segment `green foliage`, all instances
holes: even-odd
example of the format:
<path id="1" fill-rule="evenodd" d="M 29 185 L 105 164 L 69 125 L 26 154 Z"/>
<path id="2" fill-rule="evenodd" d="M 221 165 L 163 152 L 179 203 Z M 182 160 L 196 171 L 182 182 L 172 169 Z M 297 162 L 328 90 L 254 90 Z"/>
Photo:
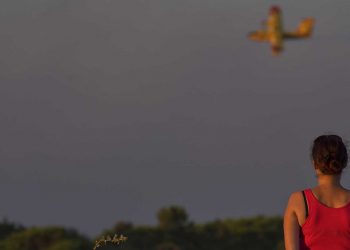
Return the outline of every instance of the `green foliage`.
<path id="1" fill-rule="evenodd" d="M 85 238 L 79 235 L 73 230 L 67 230 L 62 228 L 56 227 L 50 227 L 46 228 L 32 228 L 16 233 L 11 234 L 11 235 L 1 242 L 1 249 L 4 250 L 56 250 L 60 249 L 71 250 L 76 250 L 91 249 L 91 243 Z"/>
<path id="2" fill-rule="evenodd" d="M 121 221 L 118 222 L 114 225 L 113 230 L 114 234 L 120 235 L 118 234 L 124 234 L 131 230 L 132 230 L 133 226 L 133 224 L 129 222 Z"/>
<path id="3" fill-rule="evenodd" d="M 277 245 L 277 250 L 285 250 L 284 240 L 280 240 Z"/>
<path id="4" fill-rule="evenodd" d="M 159 244 L 156 248 L 156 250 L 181 250 L 177 245 L 171 242 L 167 242 Z"/>
<path id="5" fill-rule="evenodd" d="M 55 243 L 51 246 L 46 249 L 47 250 L 80 250 L 87 249 L 86 246 L 86 242 L 79 240 L 69 239 L 71 240 L 61 240 Z"/>
<path id="6" fill-rule="evenodd" d="M 147 226 L 134 226 L 129 223 L 122 222 L 117 224 L 111 230 L 107 231 L 110 234 L 118 233 L 128 236 L 128 241 L 123 246 L 123 250 L 221 250 L 282 250 L 284 246 L 283 241 L 283 222 L 281 217 L 272 217 L 258 216 L 250 218 L 217 220 L 202 224 L 196 224 L 188 222 L 188 217 L 186 212 L 183 208 L 172 206 L 173 207 L 163 208 L 158 212 L 159 225 L 155 227 Z M 111 250 L 114 248 L 106 248 L 106 250 Z"/>
<path id="7" fill-rule="evenodd" d="M 215 245 L 219 245 L 221 250 L 228 249 L 247 249 L 252 250 L 273 249 L 277 249 L 278 242 L 283 238 L 282 219 L 279 217 L 270 217 L 258 216 L 254 218 L 233 220 L 234 219 L 218 220 L 202 225 L 198 227 L 198 231 L 201 236 L 199 237 L 205 240 L 201 244 L 202 249 L 208 249 L 215 248 Z"/>
<path id="8" fill-rule="evenodd" d="M 21 231 L 25 230 L 24 229 L 24 227 L 20 225 L 17 225 L 6 220 L 7 219 L 2 219 L 4 220 L 0 223 L 0 241 L 4 239 L 13 233 Z"/>
<path id="9" fill-rule="evenodd" d="M 160 209 L 157 214 L 159 225 L 162 229 L 175 229 L 183 227 L 188 223 L 188 216 L 186 211 L 184 208 L 177 206 L 171 206 L 169 207 Z"/>
<path id="10" fill-rule="evenodd" d="M 160 209 L 157 215 L 159 222 L 158 226 L 135 226 L 129 222 L 118 222 L 109 230 L 104 231 L 96 240 L 101 243 L 98 248 L 102 250 L 114 250 L 119 249 L 118 245 L 113 243 L 113 238 L 106 238 L 105 235 L 124 235 L 129 239 L 121 245 L 120 249 L 127 250 L 233 250 L 284 250 L 283 233 L 283 221 L 281 217 L 274 217 L 258 216 L 250 218 L 216 220 L 207 223 L 197 224 L 189 222 L 187 212 L 183 208 L 176 206 L 169 207 Z M 76 231 L 57 227 L 37 228 L 32 228 L 26 229 L 7 222 L 0 224 L 0 250 L 92 250 L 93 246 L 91 242 L 77 233 Z"/>

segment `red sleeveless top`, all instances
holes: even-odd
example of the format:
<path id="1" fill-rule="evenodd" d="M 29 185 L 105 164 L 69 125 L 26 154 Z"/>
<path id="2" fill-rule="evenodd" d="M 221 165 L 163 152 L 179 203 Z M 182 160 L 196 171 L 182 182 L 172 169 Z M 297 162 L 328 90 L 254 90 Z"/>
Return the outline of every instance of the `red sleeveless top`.
<path id="1" fill-rule="evenodd" d="M 304 190 L 309 212 L 308 216 L 300 231 L 300 250 L 350 250 L 350 202 L 343 207 L 333 208 L 328 207 L 320 202 L 312 193 L 311 188 L 306 190 Z"/>

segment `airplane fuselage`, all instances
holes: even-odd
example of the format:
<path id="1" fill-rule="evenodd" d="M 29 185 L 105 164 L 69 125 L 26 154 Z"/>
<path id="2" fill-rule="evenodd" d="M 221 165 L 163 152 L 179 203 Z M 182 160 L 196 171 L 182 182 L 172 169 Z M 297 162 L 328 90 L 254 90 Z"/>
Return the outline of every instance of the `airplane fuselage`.
<path id="1" fill-rule="evenodd" d="M 270 41 L 272 51 L 277 54 L 283 50 L 283 33 L 282 16 L 281 11 L 277 6 L 273 6 L 270 10 L 267 23 L 267 32 L 269 43 Z"/>

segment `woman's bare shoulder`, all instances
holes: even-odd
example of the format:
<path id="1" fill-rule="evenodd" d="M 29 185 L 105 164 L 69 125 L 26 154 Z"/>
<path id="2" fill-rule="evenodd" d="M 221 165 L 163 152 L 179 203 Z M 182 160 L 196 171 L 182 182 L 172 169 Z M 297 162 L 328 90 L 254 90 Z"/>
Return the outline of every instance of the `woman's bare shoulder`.
<path id="1" fill-rule="evenodd" d="M 289 197 L 289 201 L 294 202 L 292 203 L 297 202 L 303 199 L 303 197 L 302 190 L 298 191 L 295 191 L 291 193 Z"/>
<path id="2" fill-rule="evenodd" d="M 284 218 L 287 219 L 289 218 L 287 217 L 295 217 L 297 220 L 298 225 L 301 226 L 305 221 L 305 216 L 306 218 L 305 211 L 305 207 L 304 200 L 302 192 L 302 190 L 298 191 L 296 191 L 291 193 L 289 197 L 288 203 L 286 208 Z"/>
<path id="3" fill-rule="evenodd" d="M 291 193 L 288 200 L 288 208 L 293 210 L 296 211 L 304 209 L 304 200 L 302 192 L 302 190 L 298 191 L 296 191 Z"/>

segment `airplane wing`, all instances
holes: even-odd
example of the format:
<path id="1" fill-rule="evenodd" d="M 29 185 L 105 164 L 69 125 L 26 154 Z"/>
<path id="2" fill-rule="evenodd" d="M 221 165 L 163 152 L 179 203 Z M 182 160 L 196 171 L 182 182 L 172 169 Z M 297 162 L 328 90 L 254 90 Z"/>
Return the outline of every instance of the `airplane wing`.
<path id="1" fill-rule="evenodd" d="M 311 36 L 315 22 L 313 18 L 307 18 L 303 20 L 302 20 L 299 25 L 297 29 L 293 32 L 284 32 L 283 34 L 283 38 L 286 39 L 291 39 L 306 38 Z"/>
<path id="2" fill-rule="evenodd" d="M 267 41 L 269 40 L 267 31 L 263 30 L 259 30 L 251 32 L 248 35 L 248 36 L 251 40 L 258 41 Z"/>

